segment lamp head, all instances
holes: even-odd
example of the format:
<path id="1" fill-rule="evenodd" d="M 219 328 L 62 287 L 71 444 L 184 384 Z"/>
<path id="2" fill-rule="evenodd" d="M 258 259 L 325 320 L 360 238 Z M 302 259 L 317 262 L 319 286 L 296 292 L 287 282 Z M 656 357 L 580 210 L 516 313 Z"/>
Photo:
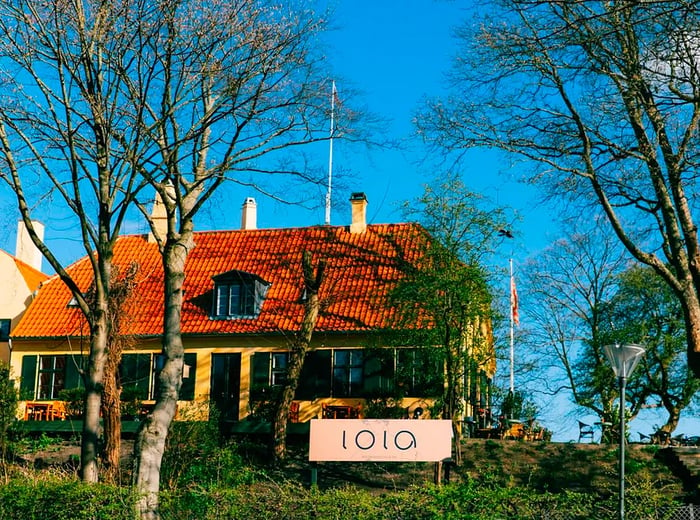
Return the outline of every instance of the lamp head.
<path id="1" fill-rule="evenodd" d="M 604 351 L 613 368 L 615 375 L 619 378 L 627 378 L 631 375 L 646 350 L 641 346 L 636 344 L 616 345 L 608 345 L 604 346 Z"/>

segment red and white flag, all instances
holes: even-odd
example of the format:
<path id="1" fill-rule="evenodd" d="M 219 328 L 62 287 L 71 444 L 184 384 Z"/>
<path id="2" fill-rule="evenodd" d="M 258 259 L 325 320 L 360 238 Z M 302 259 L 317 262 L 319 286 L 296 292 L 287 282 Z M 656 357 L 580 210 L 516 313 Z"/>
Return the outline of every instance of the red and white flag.
<path id="1" fill-rule="evenodd" d="M 519 325 L 519 315 L 518 296 L 514 278 L 511 274 L 510 284 L 510 288 L 511 308 L 511 314 L 512 320 L 515 325 Z"/>

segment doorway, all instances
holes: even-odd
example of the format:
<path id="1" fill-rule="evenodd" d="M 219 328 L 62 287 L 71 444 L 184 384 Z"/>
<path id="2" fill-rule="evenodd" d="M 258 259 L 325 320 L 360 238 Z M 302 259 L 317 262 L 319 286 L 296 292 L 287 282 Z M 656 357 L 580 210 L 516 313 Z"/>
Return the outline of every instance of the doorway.
<path id="1" fill-rule="evenodd" d="M 239 421 L 240 379 L 241 353 L 232 354 L 212 354 L 211 392 L 212 400 L 220 414 L 220 419 L 226 421 Z"/>

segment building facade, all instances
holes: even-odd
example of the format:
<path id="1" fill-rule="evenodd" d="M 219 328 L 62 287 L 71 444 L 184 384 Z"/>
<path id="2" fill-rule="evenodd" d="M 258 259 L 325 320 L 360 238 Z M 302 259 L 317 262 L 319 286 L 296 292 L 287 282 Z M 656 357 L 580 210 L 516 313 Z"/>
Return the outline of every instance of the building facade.
<path id="1" fill-rule="evenodd" d="M 185 354 L 179 410 L 201 409 L 201 403 L 213 403 L 224 419 L 235 421 L 264 415 L 265 408 L 285 382 L 289 345 L 303 318 L 305 296 L 301 263 L 303 251 L 311 252 L 314 262 L 324 260 L 326 267 L 319 295 L 322 305 L 296 397 L 299 421 L 322 416 L 325 405 L 362 409 L 372 399 L 393 394 L 398 385 L 402 388 L 400 407 L 410 410 L 427 406 L 425 398 L 440 391 L 440 381 L 431 376 L 441 369 L 427 370 L 422 349 L 370 347 L 392 323 L 396 311 L 390 304 L 389 293 L 404 274 L 406 265 L 416 261 L 428 236 L 418 224 L 366 224 L 366 200 L 363 194 L 353 194 L 353 222 L 348 226 L 316 226 L 300 228 L 256 229 L 254 200 L 245 200 L 242 230 L 197 232 L 194 247 L 187 259 L 181 325 Z M 18 380 L 22 402 L 61 401 L 61 390 L 79 387 L 89 341 L 87 324 L 79 309 L 71 303 L 71 293 L 59 279 L 45 283 L 13 333 L 12 365 Z M 120 236 L 115 246 L 114 262 L 120 269 L 135 268 L 135 290 L 123 303 L 122 335 L 130 337 L 120 368 L 122 390 L 147 405 L 154 400 L 156 375 L 162 363 L 163 269 L 156 244 L 145 235 Z M 67 269 L 83 291 L 88 292 L 93 278 L 89 263 L 84 257 Z"/>

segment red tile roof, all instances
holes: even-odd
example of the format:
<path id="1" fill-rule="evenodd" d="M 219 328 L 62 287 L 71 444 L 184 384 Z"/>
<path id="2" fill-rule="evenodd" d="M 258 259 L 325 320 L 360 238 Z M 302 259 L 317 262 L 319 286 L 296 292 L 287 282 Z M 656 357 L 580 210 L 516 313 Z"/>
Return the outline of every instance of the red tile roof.
<path id="1" fill-rule="evenodd" d="M 19 259 L 15 257 L 13 257 L 17 270 L 23 278 L 28 289 L 33 291 L 39 288 L 40 284 L 50 277 Z"/>
<path id="2" fill-rule="evenodd" d="M 320 296 L 325 305 L 317 323 L 316 331 L 335 332 L 367 331 L 385 326 L 392 312 L 387 303 L 387 291 L 401 275 L 402 263 L 415 261 L 427 236 L 423 228 L 414 224 L 368 225 L 366 233 L 350 234 L 346 227 L 321 226 L 301 228 L 204 232 L 195 233 L 196 248 L 188 255 L 181 324 L 183 334 L 254 334 L 297 330 L 303 313 L 302 294 L 301 256 L 304 250 L 312 251 L 314 260 L 325 259 L 327 266 Z M 148 243 L 145 236 L 121 236 L 115 246 L 114 263 L 122 267 L 134 261 L 139 265 L 137 288 L 126 307 L 128 332 L 145 336 L 162 334 L 163 271 L 156 244 Z M 13 332 L 15 338 L 46 338 L 87 335 L 85 323 L 78 308 L 68 306 L 71 296 L 64 284 L 56 276 L 45 284 Z M 253 273 L 271 284 L 260 315 L 254 319 L 211 320 L 214 276 L 232 270 Z M 84 257 L 68 269 L 82 290 L 87 290 L 92 280 L 92 270 Z"/>

